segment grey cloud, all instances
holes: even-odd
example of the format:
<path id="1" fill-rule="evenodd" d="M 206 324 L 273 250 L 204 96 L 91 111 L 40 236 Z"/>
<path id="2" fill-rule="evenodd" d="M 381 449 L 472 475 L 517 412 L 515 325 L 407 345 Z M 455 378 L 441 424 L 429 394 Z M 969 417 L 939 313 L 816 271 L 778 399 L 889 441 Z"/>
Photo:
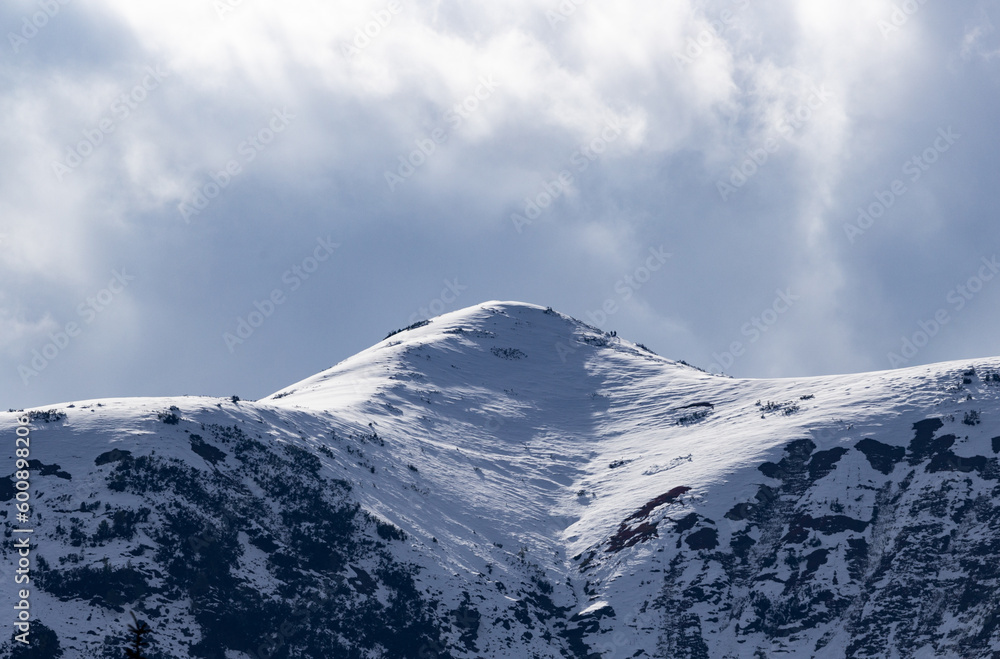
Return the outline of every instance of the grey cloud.
<path id="1" fill-rule="evenodd" d="M 0 369 L 0 390 L 9 408 L 104 395 L 188 393 L 264 395 L 369 346 L 428 306 L 455 308 L 488 299 L 524 299 L 594 322 L 608 299 L 616 308 L 603 322 L 662 354 L 707 367 L 738 341 L 744 350 L 727 371 L 741 376 L 800 375 L 890 367 L 887 356 L 941 307 L 953 310 L 951 321 L 909 363 L 995 354 L 1000 284 L 985 285 L 959 312 L 945 296 L 975 273 L 980 258 L 996 252 L 991 192 L 996 178 L 996 60 L 990 58 L 994 7 L 965 1 L 945 8 L 928 4 L 883 39 L 877 20 L 892 13 L 892 2 L 848 4 L 824 21 L 813 14 L 827 7 L 794 1 L 775 6 L 726 2 L 671 7 L 636 1 L 612 12 L 588 2 L 553 28 L 546 16 L 558 3 L 524 1 L 519 19 L 455 3 L 408 5 L 352 60 L 341 48 L 383 3 L 305 11 L 293 2 L 278 11 L 245 4 L 224 19 L 185 5 L 183 27 L 114 1 L 95 7 L 72 3 L 16 57 L 3 57 L 1 105 L 11 119 L 0 137 L 0 235 Z M 160 64 L 171 73 L 80 167 L 60 183 L 50 163 L 97 123 L 114 98 L 141 83 L 144 67 Z M 25 387 L 18 372 L 69 321 L 83 322 L 78 306 L 103 288 L 115 268 L 128 268 L 137 278 Z M 281 276 L 328 234 L 343 246 L 294 292 Z M 901 178 L 908 189 L 852 243 L 843 227 Z M 287 297 L 233 352 L 222 338 L 277 288 Z M 963 137 L 911 182 L 903 162 L 933 145 L 938 129 L 952 126 Z M 779 288 L 802 296 L 758 336 L 745 327 L 772 306 Z M 660 244 L 674 255 L 640 287 L 622 285 Z M 832 93 L 790 132 L 780 126 L 822 85 Z M 722 37 L 703 34 L 724 8 L 739 12 Z M 752 173 L 725 198 L 718 190 L 737 167 Z M 267 133 L 274 110 L 294 113 L 285 131 Z M 701 33 L 704 50 L 687 65 L 676 60 Z M 445 304 L 441 288 L 456 278 L 469 288 Z M 530 203 L 546 205 L 520 232 L 511 215 L 528 215 Z M 178 207 L 213 192 L 188 223 Z M 613 139 L 600 139 L 609 120 L 625 126 Z M 12 25 L 21 15 L 7 7 L 0 19 Z M 481 86 L 492 75 L 499 84 L 486 95 Z M 564 171 L 573 177 L 570 185 L 553 184 Z M 391 190 L 386 171 L 402 178 Z M 239 173 L 220 176 L 235 161 Z"/>

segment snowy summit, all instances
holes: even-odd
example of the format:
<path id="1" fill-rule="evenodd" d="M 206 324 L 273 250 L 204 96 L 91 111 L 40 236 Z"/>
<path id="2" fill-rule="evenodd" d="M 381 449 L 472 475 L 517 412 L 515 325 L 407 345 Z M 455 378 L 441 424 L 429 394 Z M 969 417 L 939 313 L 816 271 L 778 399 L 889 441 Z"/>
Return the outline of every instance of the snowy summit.
<path id="1" fill-rule="evenodd" d="M 6 532 L 31 527 L 29 648 L 11 635 L 4 650 L 16 657 L 121 657 L 132 612 L 152 628 L 149 656 L 227 659 L 314 657 L 573 657 L 741 658 L 746 657 L 995 657 L 1000 648 L 1000 574 L 993 553 L 1000 540 L 1000 359 L 973 360 L 866 374 L 772 380 L 737 379 L 709 374 L 542 306 L 493 300 L 402 329 L 342 363 L 257 401 L 195 397 L 91 400 L 0 414 L 0 436 L 29 436 L 30 514 L 26 523 L 15 519 L 19 474 L 12 451 L 0 490 Z M 6 541 L 3 561 L 12 584 L 19 552 Z M 19 603 L 19 593 L 7 588 L 7 611 Z"/>

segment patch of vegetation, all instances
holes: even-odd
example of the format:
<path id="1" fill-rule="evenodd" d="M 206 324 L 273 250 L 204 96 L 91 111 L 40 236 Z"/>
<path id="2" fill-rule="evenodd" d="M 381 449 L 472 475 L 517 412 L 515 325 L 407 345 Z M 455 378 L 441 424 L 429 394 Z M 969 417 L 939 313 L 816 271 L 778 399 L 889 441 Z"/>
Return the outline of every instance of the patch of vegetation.
<path id="1" fill-rule="evenodd" d="M 28 461 L 29 469 L 41 476 L 48 476 L 52 475 L 65 480 L 72 480 L 72 475 L 65 471 L 57 464 L 47 465 L 36 459 L 32 459 Z"/>
<path id="2" fill-rule="evenodd" d="M 709 416 L 712 411 L 708 409 L 698 409 L 679 418 L 676 423 L 678 425 L 686 425 L 697 422 Z"/>
<path id="3" fill-rule="evenodd" d="M 139 523 L 144 523 L 148 522 L 151 511 L 148 507 L 142 506 L 137 510 L 126 508 L 115 510 L 112 516 L 112 522 L 111 529 L 112 537 L 117 537 L 126 540 L 130 540 L 134 538 L 136 534 L 136 528 Z"/>
<path id="4" fill-rule="evenodd" d="M 384 522 L 376 518 L 373 518 L 375 523 L 378 536 L 385 540 L 390 540 L 405 541 L 407 537 L 406 533 L 401 529 L 392 524 Z"/>
<path id="5" fill-rule="evenodd" d="M 113 450 L 103 453 L 95 458 L 95 465 L 98 466 L 115 462 L 131 457 L 131 452 L 126 450 L 114 449 Z"/>
<path id="6" fill-rule="evenodd" d="M 508 360 L 517 360 L 526 358 L 527 356 L 524 352 L 516 348 L 503 348 L 493 347 L 490 352 L 497 357 Z"/>
<path id="7" fill-rule="evenodd" d="M 363 442 L 375 444 L 384 447 L 386 443 L 373 429 L 371 433 L 352 434 L 351 438 Z"/>
<path id="8" fill-rule="evenodd" d="M 762 417 L 768 413 L 780 413 L 787 416 L 794 414 L 800 410 L 798 403 L 791 401 L 782 403 L 771 401 L 767 401 L 763 405 L 759 399 L 755 404 L 761 410 Z"/>
<path id="9" fill-rule="evenodd" d="M 478 653 L 479 649 L 474 642 L 478 636 L 481 618 L 480 612 L 473 607 L 468 592 L 463 591 L 463 600 L 456 609 L 451 611 L 454 621 L 454 626 L 462 632 L 459 640 L 468 652 Z M 551 586 L 549 586 L 549 592 L 551 592 Z"/>
<path id="10" fill-rule="evenodd" d="M 496 332 L 472 329 L 467 329 L 463 327 L 449 329 L 444 331 L 444 333 L 449 334 L 464 335 L 476 338 L 496 338 Z"/>
<path id="11" fill-rule="evenodd" d="M 285 453 L 289 456 L 292 465 L 296 470 L 300 470 L 313 476 L 317 476 L 322 466 L 320 459 L 310 452 L 298 446 L 288 444 L 283 447 Z"/>
<path id="12" fill-rule="evenodd" d="M 106 561 L 102 567 L 85 566 L 63 570 L 52 568 L 40 558 L 38 562 L 37 583 L 40 588 L 64 601 L 75 599 L 87 600 L 92 605 L 112 609 L 119 612 L 123 611 L 122 606 L 140 599 L 153 591 L 145 575 L 129 564 L 124 567 L 116 568 L 110 566 Z"/>
<path id="13" fill-rule="evenodd" d="M 46 411 L 32 411 L 28 412 L 29 419 L 33 421 L 42 421 L 46 423 L 60 421 L 66 418 L 66 414 L 55 409 L 51 409 Z"/>
<path id="14" fill-rule="evenodd" d="M 217 463 L 225 460 L 227 454 L 223 451 L 209 444 L 198 434 L 191 434 L 189 438 L 192 451 L 213 465 Z"/>
<path id="15" fill-rule="evenodd" d="M 178 490 L 184 491 L 190 496 L 205 498 L 209 496 L 204 486 L 205 482 L 213 482 L 220 487 L 227 487 L 231 489 L 232 485 L 218 481 L 216 476 L 204 475 L 177 459 L 162 459 L 149 456 L 141 456 L 137 458 L 127 458 L 117 462 L 113 471 L 107 475 L 106 482 L 109 489 L 115 492 L 129 492 L 141 495 L 151 493 Z"/>
<path id="16" fill-rule="evenodd" d="M 186 460 L 110 451 L 99 458 L 108 489 L 142 498 L 143 507 L 110 509 L 104 519 L 92 517 L 100 504 L 82 505 L 89 514 L 71 518 L 58 533 L 70 536 L 72 546 L 87 547 L 96 541 L 152 539 L 123 552 L 146 562 L 136 567 L 89 566 L 83 551 L 57 570 L 40 564 L 40 587 L 58 597 L 87 600 L 95 605 L 119 610 L 152 594 L 183 608 L 196 624 L 192 644 L 183 656 L 218 659 L 235 653 L 289 659 L 293 657 L 363 657 L 358 648 L 386 657 L 413 656 L 413 648 L 441 648 L 436 659 L 449 659 L 435 605 L 418 590 L 415 566 L 398 562 L 390 552 L 386 541 L 407 541 L 406 531 L 368 514 L 350 497 L 351 483 L 329 477 L 317 455 L 324 448 L 265 441 L 263 436 L 236 426 L 203 425 L 202 435 L 190 434 L 192 449 L 200 455 L 218 458 L 213 470 L 189 454 Z M 244 551 L 265 552 L 264 575 L 277 585 L 275 592 L 263 593 L 244 563 Z M 378 598 L 363 593 L 370 585 L 351 577 L 347 565 L 364 564 L 379 592 Z M 360 443 L 385 444 L 372 427 L 367 433 L 354 434 L 344 449 L 360 448 Z M 474 643 L 476 615 L 469 609 L 462 637 Z M 95 655 L 114 650 L 122 654 L 120 637 Z"/>
<path id="17" fill-rule="evenodd" d="M 423 327 L 429 324 L 430 320 L 421 320 L 403 328 L 394 330 L 389 332 L 383 340 L 387 339 L 393 336 L 402 332 L 411 330 Z"/>
<path id="18" fill-rule="evenodd" d="M 13 633 L 10 641 L 0 649 L 9 659 L 59 659 L 64 656 L 57 634 L 36 618 L 31 621 L 30 643 L 26 645 L 13 639 Z"/>
<path id="19" fill-rule="evenodd" d="M 150 639 L 146 638 L 153 632 L 150 626 L 144 621 L 139 621 L 135 616 L 133 612 L 130 612 L 133 623 L 129 625 L 128 630 L 130 637 L 129 647 L 125 650 L 127 659 L 147 659 L 147 649 L 150 644 Z"/>
<path id="20" fill-rule="evenodd" d="M 176 425 L 180 422 L 179 409 L 175 406 L 171 406 L 167 412 L 161 412 L 157 414 L 157 418 L 164 423 L 170 425 Z"/>

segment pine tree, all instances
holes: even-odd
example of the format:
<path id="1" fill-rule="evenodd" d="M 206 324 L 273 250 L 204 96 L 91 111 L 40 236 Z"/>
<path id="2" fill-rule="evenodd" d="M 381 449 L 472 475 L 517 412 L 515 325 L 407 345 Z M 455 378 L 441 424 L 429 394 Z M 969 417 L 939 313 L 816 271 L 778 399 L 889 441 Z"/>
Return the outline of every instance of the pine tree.
<path id="1" fill-rule="evenodd" d="M 132 646 L 125 650 L 127 659 L 149 659 L 143 652 L 143 649 L 149 645 L 149 640 L 145 637 L 150 634 L 152 630 L 145 621 L 138 621 L 133 612 L 129 612 L 133 620 L 133 624 L 128 626 L 128 630 L 133 637 L 130 642 Z"/>

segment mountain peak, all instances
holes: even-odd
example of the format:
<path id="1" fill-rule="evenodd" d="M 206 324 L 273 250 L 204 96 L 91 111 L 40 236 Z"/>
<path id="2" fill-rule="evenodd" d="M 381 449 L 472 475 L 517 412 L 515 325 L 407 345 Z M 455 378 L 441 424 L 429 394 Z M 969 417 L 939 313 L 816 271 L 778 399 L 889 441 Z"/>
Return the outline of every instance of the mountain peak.
<path id="1" fill-rule="evenodd" d="M 251 658 L 262 647 L 277 656 L 588 657 L 598 652 L 632 657 L 843 656 L 991 657 L 1000 640 L 996 603 L 1000 576 L 988 547 L 1000 542 L 996 490 L 1000 474 L 1000 359 L 955 362 L 889 372 L 781 380 L 720 378 L 658 356 L 626 340 L 541 306 L 492 300 L 402 329 L 350 359 L 258 402 L 189 397 L 95 401 L 0 416 L 0 435 L 29 426 L 34 569 L 31 611 L 39 615 L 38 630 L 61 640 L 68 656 L 103 656 L 117 641 L 90 632 L 116 626 L 127 608 L 150 616 L 162 656 Z M 275 649 L 273 631 L 318 602 L 318 614 L 309 616 Z M 19 490 L 12 456 L 8 480 L 0 480 L 0 500 L 12 500 Z"/>
<path id="2" fill-rule="evenodd" d="M 558 391 L 560 381 L 589 361 L 604 355 L 656 363 L 659 367 L 680 365 L 658 356 L 640 344 L 635 344 L 547 307 L 515 301 L 488 301 L 431 318 L 391 332 L 380 342 L 326 370 L 276 392 L 263 400 L 280 404 L 323 409 L 339 408 L 351 402 L 368 400 L 387 383 L 385 374 L 418 370 L 426 377 L 451 377 L 454 372 L 489 372 L 500 360 L 522 363 L 519 375 Z M 498 378 L 519 377 L 501 368 L 493 375 Z"/>

